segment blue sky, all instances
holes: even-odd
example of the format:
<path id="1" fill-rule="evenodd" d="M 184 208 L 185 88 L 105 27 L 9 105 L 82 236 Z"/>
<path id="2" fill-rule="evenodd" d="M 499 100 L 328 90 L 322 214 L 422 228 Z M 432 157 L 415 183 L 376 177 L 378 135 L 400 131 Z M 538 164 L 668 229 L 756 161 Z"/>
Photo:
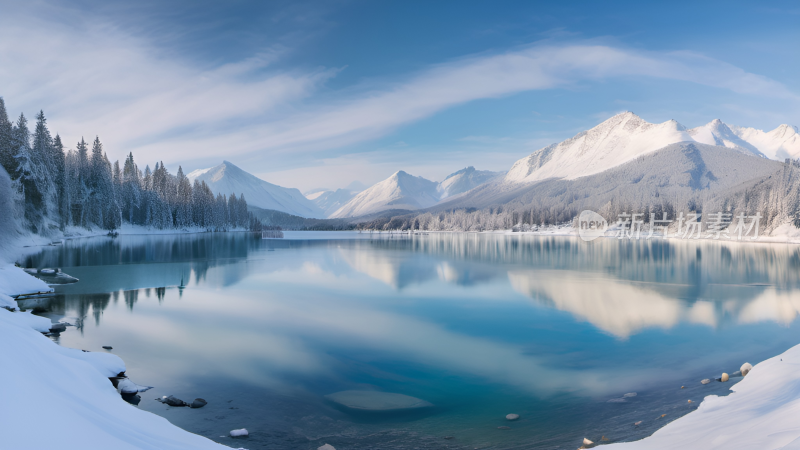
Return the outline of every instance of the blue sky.
<path id="1" fill-rule="evenodd" d="M 653 123 L 674 119 L 691 128 L 719 118 L 727 123 L 769 129 L 784 123 L 800 125 L 800 5 L 795 2 L 748 3 L 742 2 L 416 2 L 412 1 L 230 2 L 14 2 L 0 1 L 0 91 L 11 113 L 45 111 L 51 125 L 71 147 L 82 136 L 100 136 L 111 159 L 120 159 L 131 150 L 141 166 L 162 159 L 171 170 L 205 168 L 226 159 L 271 182 L 304 190 L 318 187 L 341 188 L 355 179 L 370 185 L 401 169 L 436 180 L 469 164 L 481 169 L 506 170 L 516 160 L 541 147 L 570 137 L 621 111 L 631 110 Z"/>

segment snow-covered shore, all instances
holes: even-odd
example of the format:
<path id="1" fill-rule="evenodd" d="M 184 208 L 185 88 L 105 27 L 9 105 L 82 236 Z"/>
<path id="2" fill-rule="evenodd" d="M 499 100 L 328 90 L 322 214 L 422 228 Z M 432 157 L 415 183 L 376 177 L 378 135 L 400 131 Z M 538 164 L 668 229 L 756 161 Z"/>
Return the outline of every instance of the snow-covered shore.
<path id="1" fill-rule="evenodd" d="M 730 388 L 734 392 L 726 397 L 707 396 L 696 410 L 670 423 L 647 438 L 636 442 L 613 444 L 601 447 L 610 450 L 729 449 L 734 448 L 768 450 L 788 449 L 800 449 L 800 425 L 796 419 L 800 414 L 800 344 L 781 354 L 757 364 L 749 374 Z"/>
<path id="2" fill-rule="evenodd" d="M 125 363 L 118 357 L 109 353 L 89 352 L 61 347 L 43 335 L 51 326 L 50 320 L 24 312 L 13 312 L 0 307 L 0 341 L 3 345 L 0 373 L 0 402 L 2 406 L 0 447 L 12 449 L 38 449 L 56 447 L 70 449 L 223 449 L 230 448 L 176 427 L 164 418 L 139 409 L 125 402 L 108 378 L 125 371 Z M 51 290 L 46 284 L 13 265 L 6 263 L 0 266 L 0 306 L 16 307 L 11 295 Z"/>

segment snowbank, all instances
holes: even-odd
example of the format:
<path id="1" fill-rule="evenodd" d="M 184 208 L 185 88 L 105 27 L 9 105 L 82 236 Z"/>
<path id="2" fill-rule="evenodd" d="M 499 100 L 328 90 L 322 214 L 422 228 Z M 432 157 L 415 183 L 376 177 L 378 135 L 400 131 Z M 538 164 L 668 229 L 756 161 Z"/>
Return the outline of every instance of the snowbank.
<path id="1" fill-rule="evenodd" d="M 3 348 L 0 369 L 0 404 L 2 408 L 2 447 L 12 449 L 35 449 L 56 447 L 70 449 L 224 449 L 229 448 L 174 426 L 164 418 L 139 409 L 123 401 L 108 378 L 126 370 L 124 362 L 113 354 L 83 351 L 59 346 L 39 332 L 49 330 L 50 320 L 24 312 L 12 312 L 0 308 L 0 342 Z M 11 298 L 7 295 L 49 290 L 45 283 L 8 264 L 0 268 L 0 300 Z"/>
<path id="2" fill-rule="evenodd" d="M 34 277 L 29 275 L 20 268 L 10 264 L 0 265 L 0 294 L 7 296 L 13 296 L 22 294 L 26 294 L 38 292 L 50 292 L 53 290 L 46 283 Z"/>
<path id="3" fill-rule="evenodd" d="M 731 387 L 733 393 L 724 397 L 713 395 L 707 396 L 697 410 L 667 425 L 649 437 L 636 442 L 615 444 L 601 447 L 609 450 L 716 449 L 749 448 L 762 450 L 791 449 L 800 449 L 800 424 L 796 421 L 800 413 L 800 344 L 781 354 L 756 365 L 751 372 L 738 383 Z"/>

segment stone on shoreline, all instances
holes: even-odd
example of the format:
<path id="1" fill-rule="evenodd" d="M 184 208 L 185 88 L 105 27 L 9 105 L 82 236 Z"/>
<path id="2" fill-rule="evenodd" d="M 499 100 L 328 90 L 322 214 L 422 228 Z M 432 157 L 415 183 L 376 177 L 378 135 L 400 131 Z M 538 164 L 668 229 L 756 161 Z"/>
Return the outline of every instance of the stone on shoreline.
<path id="1" fill-rule="evenodd" d="M 168 405 L 169 406 L 178 407 L 182 407 L 189 406 L 189 404 L 171 395 L 169 396 L 165 396 L 161 398 L 156 400 Z"/>

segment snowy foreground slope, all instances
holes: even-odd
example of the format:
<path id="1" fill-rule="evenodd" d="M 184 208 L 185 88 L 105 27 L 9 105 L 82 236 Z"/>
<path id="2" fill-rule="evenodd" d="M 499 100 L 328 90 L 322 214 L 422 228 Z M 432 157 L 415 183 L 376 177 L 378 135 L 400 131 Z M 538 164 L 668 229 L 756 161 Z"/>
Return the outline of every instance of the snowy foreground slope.
<path id="1" fill-rule="evenodd" d="M 27 313 L 0 309 L 0 341 L 3 345 L 2 362 L 0 369 L 0 403 L 3 411 L 0 447 L 11 449 L 41 449 L 54 447 L 69 449 L 222 449 L 229 448 L 181 429 L 161 417 L 142 410 L 122 400 L 108 378 L 126 370 L 125 363 L 118 357 L 108 353 L 89 352 L 61 347 L 40 333 L 50 328 L 50 320 Z M 0 268 L 0 301 L 8 296 L 25 292 L 50 290 L 47 285 L 8 263 Z"/>
<path id="2" fill-rule="evenodd" d="M 743 380 L 731 387 L 733 393 L 725 397 L 707 396 L 696 410 L 656 431 L 652 436 L 636 442 L 606 445 L 597 447 L 610 450 L 726 449 L 756 449 L 761 450 L 800 449 L 800 423 L 797 419 L 800 415 L 800 344 L 779 355 L 758 364 Z"/>
<path id="3" fill-rule="evenodd" d="M 247 172 L 227 161 L 219 165 L 208 169 L 195 170 L 186 176 L 193 182 L 197 180 L 205 182 L 215 194 L 221 193 L 228 197 L 232 192 L 237 197 L 243 193 L 248 204 L 264 209 L 275 210 L 307 218 L 320 218 L 324 216 L 322 210 L 295 188 L 286 188 L 266 182 Z"/>

